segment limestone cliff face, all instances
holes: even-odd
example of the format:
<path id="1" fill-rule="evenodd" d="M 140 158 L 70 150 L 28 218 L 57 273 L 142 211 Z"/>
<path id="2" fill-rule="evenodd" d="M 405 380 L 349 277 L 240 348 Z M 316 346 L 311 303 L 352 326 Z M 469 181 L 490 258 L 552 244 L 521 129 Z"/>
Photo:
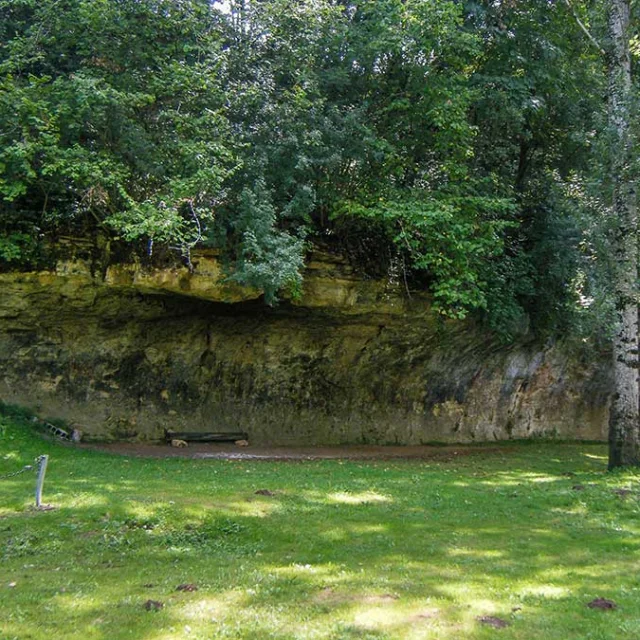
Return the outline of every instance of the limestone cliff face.
<path id="1" fill-rule="evenodd" d="M 82 261 L 60 263 L 55 272 L 0 274 L 0 400 L 31 406 L 45 416 L 67 418 L 93 438 L 161 438 L 164 427 L 178 430 L 247 431 L 252 443 L 290 444 L 467 442 L 539 437 L 605 439 L 611 381 L 606 359 L 581 357 L 560 346 L 525 343 L 504 347 L 466 323 L 438 322 L 425 300 L 404 297 L 397 284 L 357 278 L 346 263 L 321 253 L 312 257 L 301 300 L 265 307 L 257 292 L 225 284 L 215 255 L 200 254 L 193 274 L 182 268 L 158 269 L 118 264 L 96 274 Z"/>

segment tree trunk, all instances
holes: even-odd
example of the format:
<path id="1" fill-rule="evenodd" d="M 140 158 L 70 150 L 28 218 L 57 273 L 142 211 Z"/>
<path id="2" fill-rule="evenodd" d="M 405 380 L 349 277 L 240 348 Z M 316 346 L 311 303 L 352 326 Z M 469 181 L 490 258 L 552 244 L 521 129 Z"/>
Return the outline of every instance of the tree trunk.
<path id="1" fill-rule="evenodd" d="M 629 38 L 630 0 L 608 0 L 609 45 L 608 50 L 609 76 L 609 118 L 611 141 L 614 228 L 613 249 L 616 268 L 614 287 L 617 321 L 613 347 L 615 388 L 611 409 L 609 431 L 609 468 L 640 464 L 640 431 L 638 349 L 638 301 L 637 290 L 638 268 L 638 223 L 634 180 L 631 174 L 632 152 L 630 125 L 630 109 L 632 89 Z"/>

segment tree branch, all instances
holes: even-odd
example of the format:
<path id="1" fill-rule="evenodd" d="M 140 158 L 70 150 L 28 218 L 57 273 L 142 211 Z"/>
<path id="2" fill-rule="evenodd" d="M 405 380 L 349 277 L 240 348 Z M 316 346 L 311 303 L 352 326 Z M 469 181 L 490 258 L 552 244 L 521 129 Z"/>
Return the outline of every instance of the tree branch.
<path id="1" fill-rule="evenodd" d="M 565 0 L 565 3 L 574 16 L 574 18 L 581 29 L 585 34 L 593 46 L 604 56 L 606 56 L 606 52 L 595 38 L 587 28 L 581 20 L 573 6 L 569 0 Z"/>

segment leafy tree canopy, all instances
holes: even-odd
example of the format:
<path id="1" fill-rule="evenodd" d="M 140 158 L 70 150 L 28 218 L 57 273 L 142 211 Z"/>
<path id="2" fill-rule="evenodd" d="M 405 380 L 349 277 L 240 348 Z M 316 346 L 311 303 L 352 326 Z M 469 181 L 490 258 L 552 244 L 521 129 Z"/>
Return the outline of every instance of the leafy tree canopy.
<path id="1" fill-rule="evenodd" d="M 595 206 L 589 187 L 593 174 L 593 150 L 603 113 L 604 72 L 599 57 L 577 28 L 572 10 L 586 23 L 600 19 L 584 3 L 428 0 L 234 0 L 225 3 L 195 0 L 0 0 L 0 260 L 9 266 L 38 263 L 43 239 L 66 233 L 95 235 L 145 254 L 170 246 L 190 265 L 190 250 L 200 243 L 220 248 L 232 279 L 262 289 L 269 300 L 300 289 L 305 254 L 311 242 L 337 245 L 379 272 L 400 272 L 407 288 L 426 287 L 441 313 L 460 317 L 479 309 L 492 326 L 508 333 L 530 316 L 539 328 L 558 329 L 579 297 L 587 296 L 591 250 L 584 218 Z"/>

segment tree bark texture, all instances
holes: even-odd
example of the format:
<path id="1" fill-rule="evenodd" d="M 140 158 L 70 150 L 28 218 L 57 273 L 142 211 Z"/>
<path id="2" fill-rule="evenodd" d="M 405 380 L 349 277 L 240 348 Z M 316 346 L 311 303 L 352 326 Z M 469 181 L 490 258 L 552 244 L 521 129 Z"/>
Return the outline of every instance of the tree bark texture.
<path id="1" fill-rule="evenodd" d="M 613 345 L 615 389 L 611 407 L 609 433 L 609 468 L 640 464 L 640 424 L 638 350 L 638 298 L 637 294 L 638 268 L 638 224 L 635 187 L 632 171 L 632 144 L 630 127 L 632 86 L 629 38 L 630 0 L 609 0 L 608 9 L 609 45 L 608 49 L 609 97 L 609 121 L 611 133 L 611 164 L 613 188 L 613 214 L 615 218 L 613 248 L 616 270 L 614 286 L 616 309 L 616 331 Z"/>

